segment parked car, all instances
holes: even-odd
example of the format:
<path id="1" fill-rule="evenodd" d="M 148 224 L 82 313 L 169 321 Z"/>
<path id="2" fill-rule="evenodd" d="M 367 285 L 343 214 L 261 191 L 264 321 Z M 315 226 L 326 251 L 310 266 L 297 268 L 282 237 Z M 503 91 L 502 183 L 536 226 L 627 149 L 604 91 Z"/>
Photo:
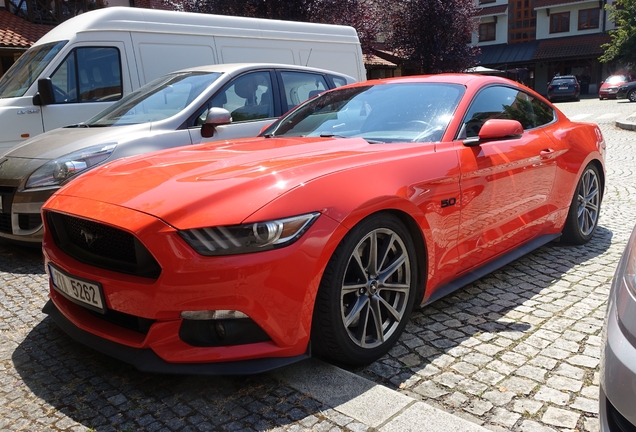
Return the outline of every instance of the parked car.
<path id="1" fill-rule="evenodd" d="M 45 266 L 50 278 L 50 300 L 43 310 L 69 334 L 89 346 L 148 371 L 188 373 L 248 373 L 266 370 L 306 358 L 311 352 L 352 366 L 369 363 L 384 355 L 401 335 L 414 305 L 426 305 L 539 246 L 559 238 L 574 245 L 589 242 L 597 226 L 605 179 L 605 143 L 597 125 L 572 122 L 540 95 L 512 81 L 499 77 L 441 74 L 432 76 L 395 78 L 355 84 L 322 93 L 279 119 L 258 137 L 179 148 L 115 161 L 85 174 L 56 192 L 43 208 Z"/>
<path id="2" fill-rule="evenodd" d="M 63 22 L 53 28 L 27 50 L 0 79 L 0 154 L 38 134 L 92 117 L 117 100 L 153 80 L 168 73 L 185 68 L 221 63 L 263 62 L 316 67 L 351 76 L 362 82 L 366 77 L 363 55 L 356 29 L 348 26 L 229 16 L 143 8 L 110 6 L 81 14 Z"/>
<path id="3" fill-rule="evenodd" d="M 615 273 L 612 283 L 607 309 L 603 334 L 603 352 L 600 368 L 600 395 L 599 399 L 600 431 L 605 432 L 619 432 L 636 430 L 636 412 L 634 408 L 636 401 L 636 344 L 636 228 L 632 233 Z"/>
<path id="4" fill-rule="evenodd" d="M 259 135 L 260 130 L 294 106 L 319 92 L 356 81 L 351 77 L 320 69 L 270 64 L 230 64 L 194 68 L 168 74 L 137 90 L 86 122 L 54 130 L 32 138 L 0 158 L 0 211 L 0 238 L 39 245 L 42 239 L 43 226 L 40 211 L 42 204 L 61 186 L 79 174 L 98 165 L 118 158 L 170 147 Z"/>
<path id="5" fill-rule="evenodd" d="M 620 86 L 617 91 L 616 96 L 617 99 L 627 99 L 631 102 L 636 102 L 636 82 L 630 82 Z"/>
<path id="6" fill-rule="evenodd" d="M 569 100 L 580 101 L 580 85 L 575 75 L 565 75 L 563 76 L 555 76 L 548 85 L 547 93 L 547 97 L 549 101 L 564 100 Z"/>
<path id="7" fill-rule="evenodd" d="M 631 75 L 614 75 L 610 76 L 605 80 L 602 83 L 598 93 L 599 99 L 607 99 L 616 98 L 619 87 L 627 83 L 632 81 Z"/>

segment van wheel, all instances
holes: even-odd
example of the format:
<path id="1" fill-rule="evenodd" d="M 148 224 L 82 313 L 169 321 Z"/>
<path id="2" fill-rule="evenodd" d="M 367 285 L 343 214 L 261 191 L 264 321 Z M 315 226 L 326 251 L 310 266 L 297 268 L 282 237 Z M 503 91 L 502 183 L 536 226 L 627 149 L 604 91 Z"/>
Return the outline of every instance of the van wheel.
<path id="1" fill-rule="evenodd" d="M 326 267 L 317 295 L 312 325 L 312 349 L 318 354 L 339 362 L 355 366 L 371 363 L 387 353 L 396 342 L 407 324 L 415 299 L 417 272 L 415 248 L 411 236 L 399 219 L 385 212 L 368 217 L 350 231 L 337 248 Z"/>
<path id="2" fill-rule="evenodd" d="M 598 170 L 595 165 L 589 164 L 585 169 L 577 185 L 570 207 L 562 235 L 562 238 L 566 243 L 579 245 L 587 243 L 592 237 L 597 227 L 602 197 L 602 193 L 600 187 L 600 178 Z"/>

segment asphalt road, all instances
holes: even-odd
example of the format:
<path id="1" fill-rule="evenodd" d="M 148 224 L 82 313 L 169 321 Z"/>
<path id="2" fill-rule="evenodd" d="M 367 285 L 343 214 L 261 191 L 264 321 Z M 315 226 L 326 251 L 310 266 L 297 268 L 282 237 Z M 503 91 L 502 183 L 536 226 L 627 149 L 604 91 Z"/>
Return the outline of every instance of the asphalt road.
<path id="1" fill-rule="evenodd" d="M 426 420 L 441 414 L 427 409 L 431 406 L 468 422 L 453 429 L 466 431 L 472 425 L 494 430 L 535 431 L 598 431 L 597 406 L 600 335 L 611 277 L 636 219 L 636 132 L 616 128 L 615 121 L 636 112 L 636 104 L 591 98 L 557 105 L 572 119 L 599 123 L 608 142 L 607 185 L 598 232 L 590 243 L 580 248 L 549 244 L 424 309 L 416 311 L 398 345 L 388 355 L 368 367 L 347 371 L 315 361 L 267 374 L 245 377 L 207 377 L 148 375 L 73 342 L 40 312 L 47 298 L 47 282 L 38 251 L 0 243 L 0 430 L 85 431 L 314 430 L 318 431 L 423 430 Z M 417 408 L 420 418 L 404 416 L 406 408 L 412 412 Z"/>

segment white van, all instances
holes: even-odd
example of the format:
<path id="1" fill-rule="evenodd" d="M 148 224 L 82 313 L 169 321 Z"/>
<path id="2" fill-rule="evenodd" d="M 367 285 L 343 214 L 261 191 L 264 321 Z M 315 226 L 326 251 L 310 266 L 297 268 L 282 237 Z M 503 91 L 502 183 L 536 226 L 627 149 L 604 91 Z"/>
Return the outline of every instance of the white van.
<path id="1" fill-rule="evenodd" d="M 28 138 L 49 130 L 88 119 L 118 99 L 148 82 L 169 72 L 190 67 L 223 63 L 261 62 L 308 66 L 331 70 L 354 77 L 357 81 L 364 81 L 366 77 L 360 44 L 356 31 L 352 27 L 134 8 L 113 7 L 85 13 L 60 24 L 39 40 L 0 78 L 0 155 Z"/>

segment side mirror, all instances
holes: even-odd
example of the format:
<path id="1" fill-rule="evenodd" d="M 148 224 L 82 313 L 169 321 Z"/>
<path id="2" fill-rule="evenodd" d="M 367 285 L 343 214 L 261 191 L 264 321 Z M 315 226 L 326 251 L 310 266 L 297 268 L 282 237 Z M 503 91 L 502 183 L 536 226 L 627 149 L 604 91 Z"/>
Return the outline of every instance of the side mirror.
<path id="1" fill-rule="evenodd" d="M 220 125 L 230 124 L 232 121 L 231 115 L 229 111 L 225 109 L 216 107 L 211 107 L 207 115 L 205 122 L 202 127 L 201 132 L 202 137 L 206 138 L 210 138 L 214 136 L 215 128 Z"/>
<path id="2" fill-rule="evenodd" d="M 47 105 L 55 103 L 55 95 L 53 86 L 52 82 L 50 78 L 43 78 L 38 80 L 38 93 L 34 96 L 33 101 L 34 105 Z"/>
<path id="3" fill-rule="evenodd" d="M 470 138 L 463 141 L 464 145 L 469 146 L 476 146 L 480 144 L 484 141 L 500 140 L 520 137 L 523 133 L 523 128 L 520 122 L 516 120 L 504 119 L 490 119 L 483 124 L 479 132 L 478 137 Z"/>

